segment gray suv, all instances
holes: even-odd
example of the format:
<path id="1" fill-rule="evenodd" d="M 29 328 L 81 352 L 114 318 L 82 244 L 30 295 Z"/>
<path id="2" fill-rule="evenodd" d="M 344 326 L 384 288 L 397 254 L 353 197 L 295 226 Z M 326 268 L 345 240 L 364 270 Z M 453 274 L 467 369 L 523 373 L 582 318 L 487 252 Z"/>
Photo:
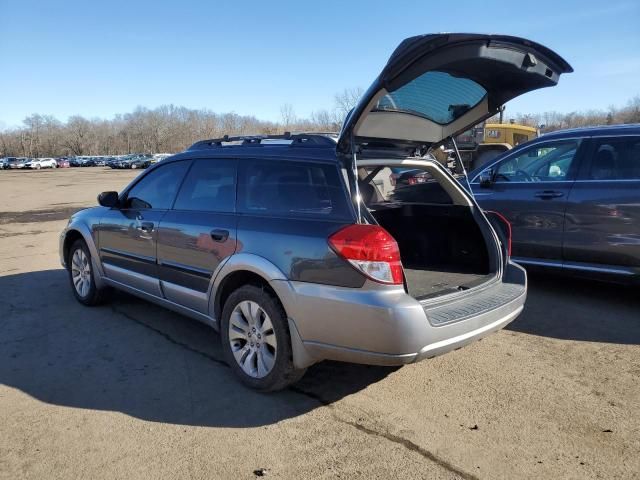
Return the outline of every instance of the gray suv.
<path id="1" fill-rule="evenodd" d="M 308 366 L 325 359 L 381 365 L 403 365 L 457 349 L 507 325 L 522 312 L 526 296 L 526 273 L 510 260 L 510 226 L 500 214 L 487 214 L 447 170 L 428 155 L 430 149 L 498 111 L 503 103 L 527 91 L 557 84 L 559 76 L 572 68 L 555 53 L 535 43 L 515 37 L 467 34 L 440 34 L 408 38 L 395 51 L 384 69 L 345 121 L 340 135 L 304 134 L 225 138 L 198 142 L 185 151 L 149 168 L 121 192 L 103 192 L 98 198 L 100 206 L 75 213 L 60 236 L 60 259 L 68 271 L 73 293 L 82 304 L 98 305 L 112 286 L 201 321 L 219 331 L 226 360 L 245 385 L 264 391 L 281 389 L 300 378 Z M 422 169 L 437 189 L 428 199 L 413 194 L 410 186 L 396 191 L 380 188 L 380 179 L 388 178 L 392 168 Z"/>

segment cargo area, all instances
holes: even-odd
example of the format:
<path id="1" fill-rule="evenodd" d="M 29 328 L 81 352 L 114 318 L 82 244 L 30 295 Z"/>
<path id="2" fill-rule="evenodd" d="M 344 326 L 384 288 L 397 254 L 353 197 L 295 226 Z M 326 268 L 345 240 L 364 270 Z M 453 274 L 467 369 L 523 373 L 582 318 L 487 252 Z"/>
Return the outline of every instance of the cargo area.
<path id="1" fill-rule="evenodd" d="M 495 270 L 491 265 L 488 249 L 483 235 L 473 215 L 470 207 L 448 204 L 378 204 L 370 207 L 370 212 L 381 226 L 391 233 L 398 243 L 404 268 L 407 287 L 409 294 L 416 298 L 422 299 L 469 289 L 493 278 Z"/>

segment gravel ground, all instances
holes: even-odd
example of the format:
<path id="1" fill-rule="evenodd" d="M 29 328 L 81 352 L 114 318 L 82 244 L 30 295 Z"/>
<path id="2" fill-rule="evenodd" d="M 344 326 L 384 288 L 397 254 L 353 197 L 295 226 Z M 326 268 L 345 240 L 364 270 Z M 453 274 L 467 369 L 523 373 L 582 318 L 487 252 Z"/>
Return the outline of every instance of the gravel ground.
<path id="1" fill-rule="evenodd" d="M 384 368 L 325 362 L 310 368 L 302 382 L 287 391 L 264 396 L 240 386 L 222 360 L 218 335 L 203 325 L 124 294 L 116 294 L 111 304 L 90 309 L 76 303 L 58 259 L 58 235 L 71 211 L 94 203 L 98 191 L 123 188 L 138 172 L 85 168 L 50 171 L 0 172 L 0 478 L 197 478 L 254 478 L 262 473 L 269 478 L 554 478 L 640 478 L 640 297 L 635 289 L 532 274 L 526 310 L 509 328 L 473 345 L 432 360 L 400 368 Z"/>

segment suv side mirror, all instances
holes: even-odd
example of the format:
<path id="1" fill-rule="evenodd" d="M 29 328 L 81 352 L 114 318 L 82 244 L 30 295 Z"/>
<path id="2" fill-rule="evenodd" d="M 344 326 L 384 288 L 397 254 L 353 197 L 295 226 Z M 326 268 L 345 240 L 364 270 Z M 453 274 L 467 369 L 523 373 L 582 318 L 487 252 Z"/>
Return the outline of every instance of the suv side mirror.
<path id="1" fill-rule="evenodd" d="M 493 171 L 494 170 L 490 169 L 481 173 L 479 177 L 479 183 L 480 187 L 485 188 L 491 188 L 493 181 Z"/>
<path id="2" fill-rule="evenodd" d="M 118 196 L 118 192 L 112 191 L 106 191 L 108 192 L 103 192 L 98 195 L 98 201 L 99 205 L 106 207 L 112 208 L 117 206 L 119 200 Z"/>

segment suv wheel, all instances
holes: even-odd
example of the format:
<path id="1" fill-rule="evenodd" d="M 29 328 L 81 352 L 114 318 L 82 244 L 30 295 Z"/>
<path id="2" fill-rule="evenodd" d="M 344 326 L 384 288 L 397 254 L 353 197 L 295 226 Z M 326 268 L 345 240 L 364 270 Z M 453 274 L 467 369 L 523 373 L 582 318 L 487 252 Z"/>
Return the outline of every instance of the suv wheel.
<path id="1" fill-rule="evenodd" d="M 105 300 L 107 291 L 106 289 L 98 289 L 95 282 L 90 253 L 86 244 L 83 239 L 78 239 L 73 244 L 69 252 L 68 269 L 71 284 L 74 295 L 79 302 L 88 306 L 93 306 L 101 303 Z"/>
<path id="2" fill-rule="evenodd" d="M 261 288 L 250 285 L 246 285 L 233 292 L 225 302 L 222 315 L 221 328 L 222 348 L 227 362 L 235 373 L 246 386 L 262 391 L 273 391 L 280 390 L 299 380 L 304 375 L 305 369 L 295 369 L 292 359 L 291 343 L 286 315 L 278 300 Z"/>

